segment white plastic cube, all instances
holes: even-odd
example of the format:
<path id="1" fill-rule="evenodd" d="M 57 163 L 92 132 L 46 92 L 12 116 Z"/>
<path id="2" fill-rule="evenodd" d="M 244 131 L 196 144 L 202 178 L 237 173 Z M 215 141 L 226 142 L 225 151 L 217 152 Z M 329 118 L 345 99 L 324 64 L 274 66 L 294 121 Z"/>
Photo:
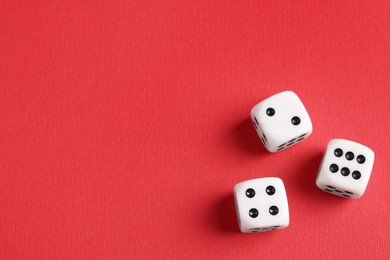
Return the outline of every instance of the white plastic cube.
<path id="1" fill-rule="evenodd" d="M 289 213 L 287 197 L 284 185 L 280 178 L 272 177 L 262 178 L 249 180 L 239 183 L 234 186 L 234 194 L 239 227 L 242 233 L 261 232 L 275 230 L 287 227 L 289 224 Z"/>
<path id="2" fill-rule="evenodd" d="M 364 194 L 371 175 L 375 156 L 373 151 L 366 146 L 355 142 L 343 139 L 334 139 L 329 142 L 322 161 L 316 180 L 316 185 L 321 189 L 331 194 L 347 198 L 359 198 Z"/>
<path id="3" fill-rule="evenodd" d="M 308 137 L 312 132 L 312 124 L 309 115 L 299 97 L 293 91 L 284 91 L 266 99 L 254 106 L 251 111 L 251 118 L 260 139 L 268 151 L 273 152 L 277 152 L 292 146 Z"/>

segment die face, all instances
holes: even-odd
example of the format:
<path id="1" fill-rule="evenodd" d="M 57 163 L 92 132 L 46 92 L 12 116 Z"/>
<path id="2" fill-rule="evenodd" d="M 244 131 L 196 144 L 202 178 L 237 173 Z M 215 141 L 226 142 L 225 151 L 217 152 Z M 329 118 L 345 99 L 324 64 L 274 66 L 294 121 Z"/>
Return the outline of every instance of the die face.
<path id="1" fill-rule="evenodd" d="M 280 229 L 289 226 L 289 213 L 287 197 L 284 185 L 281 179 L 273 177 L 269 177 L 267 178 L 262 178 L 245 181 L 235 185 L 234 190 L 235 201 L 238 220 L 241 232 L 245 233 L 260 232 Z"/>
<path id="2" fill-rule="evenodd" d="M 361 144 L 352 141 L 341 139 L 334 139 L 329 142 L 317 175 L 316 184 L 319 188 L 331 194 L 347 198 L 359 198 L 364 194 L 371 175 L 375 156 L 373 151 L 369 148 Z"/>
<path id="3" fill-rule="evenodd" d="M 254 106 L 251 111 L 251 118 L 258 134 L 262 142 L 270 152 L 277 152 L 292 146 L 308 137 L 312 132 L 312 124 L 309 115 L 299 97 L 293 91 L 284 91 L 266 99 Z"/>

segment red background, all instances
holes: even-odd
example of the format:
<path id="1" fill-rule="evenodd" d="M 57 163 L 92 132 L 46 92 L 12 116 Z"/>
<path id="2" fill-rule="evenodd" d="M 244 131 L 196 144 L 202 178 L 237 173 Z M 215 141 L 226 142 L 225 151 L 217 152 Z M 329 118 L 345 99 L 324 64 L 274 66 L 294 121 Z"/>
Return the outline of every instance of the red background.
<path id="1" fill-rule="evenodd" d="M 390 181 L 389 177 L 390 55 L 390 1 L 338 1 L 227 1 L 223 0 L 187 1 L 0 1 L 0 259 L 186 259 L 322 258 L 381 259 L 390 258 L 389 237 Z M 286 89 L 294 90 L 302 99 L 312 119 L 314 130 L 312 136 L 297 146 L 276 154 L 267 153 L 252 127 L 249 112 L 253 105 L 271 95 Z M 373 173 L 365 195 L 359 200 L 348 200 L 328 195 L 315 187 L 315 178 L 324 148 L 329 140 L 337 137 L 351 139 L 371 147 L 376 153 Z M 258 234 L 241 234 L 238 230 L 232 193 L 233 185 L 245 180 L 264 176 L 278 176 L 284 180 L 289 200 L 291 224 L 286 230 Z"/>

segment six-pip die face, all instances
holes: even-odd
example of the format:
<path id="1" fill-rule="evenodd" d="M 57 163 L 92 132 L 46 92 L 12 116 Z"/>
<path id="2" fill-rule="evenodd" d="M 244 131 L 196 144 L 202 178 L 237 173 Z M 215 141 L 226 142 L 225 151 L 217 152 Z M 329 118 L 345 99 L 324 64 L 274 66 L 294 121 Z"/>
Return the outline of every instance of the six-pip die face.
<path id="1" fill-rule="evenodd" d="M 316 185 L 321 189 L 329 193 L 346 198 L 359 198 L 364 194 L 371 175 L 375 156 L 374 152 L 366 146 L 355 142 L 343 139 L 334 139 L 329 142 L 322 161 L 316 180 Z"/>

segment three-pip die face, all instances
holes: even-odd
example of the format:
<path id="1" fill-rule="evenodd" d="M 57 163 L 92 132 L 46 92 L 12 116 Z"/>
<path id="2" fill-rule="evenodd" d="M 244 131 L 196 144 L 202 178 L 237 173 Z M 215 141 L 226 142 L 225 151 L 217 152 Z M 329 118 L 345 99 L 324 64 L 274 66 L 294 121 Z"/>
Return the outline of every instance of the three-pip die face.
<path id="1" fill-rule="evenodd" d="M 277 152 L 285 149 L 301 141 L 309 136 L 312 132 L 312 124 L 309 115 L 299 97 L 293 91 L 284 91 L 266 99 L 254 106 L 251 111 L 251 118 L 258 134 L 262 142 L 268 151 L 273 152 Z"/>
<path id="2" fill-rule="evenodd" d="M 239 183 L 234 186 L 234 193 L 237 215 L 240 229 L 242 233 L 260 232 L 279 229 L 287 227 L 289 224 L 289 213 L 287 197 L 284 185 L 280 178 L 272 177 L 265 178 L 262 178 L 249 180 Z"/>
<path id="3" fill-rule="evenodd" d="M 352 141 L 341 139 L 334 139 L 329 142 L 322 161 L 316 180 L 316 185 L 321 189 L 331 194 L 347 198 L 358 198 L 362 196 L 366 189 L 372 170 L 375 156 L 373 151 L 369 148 L 361 144 Z"/>

